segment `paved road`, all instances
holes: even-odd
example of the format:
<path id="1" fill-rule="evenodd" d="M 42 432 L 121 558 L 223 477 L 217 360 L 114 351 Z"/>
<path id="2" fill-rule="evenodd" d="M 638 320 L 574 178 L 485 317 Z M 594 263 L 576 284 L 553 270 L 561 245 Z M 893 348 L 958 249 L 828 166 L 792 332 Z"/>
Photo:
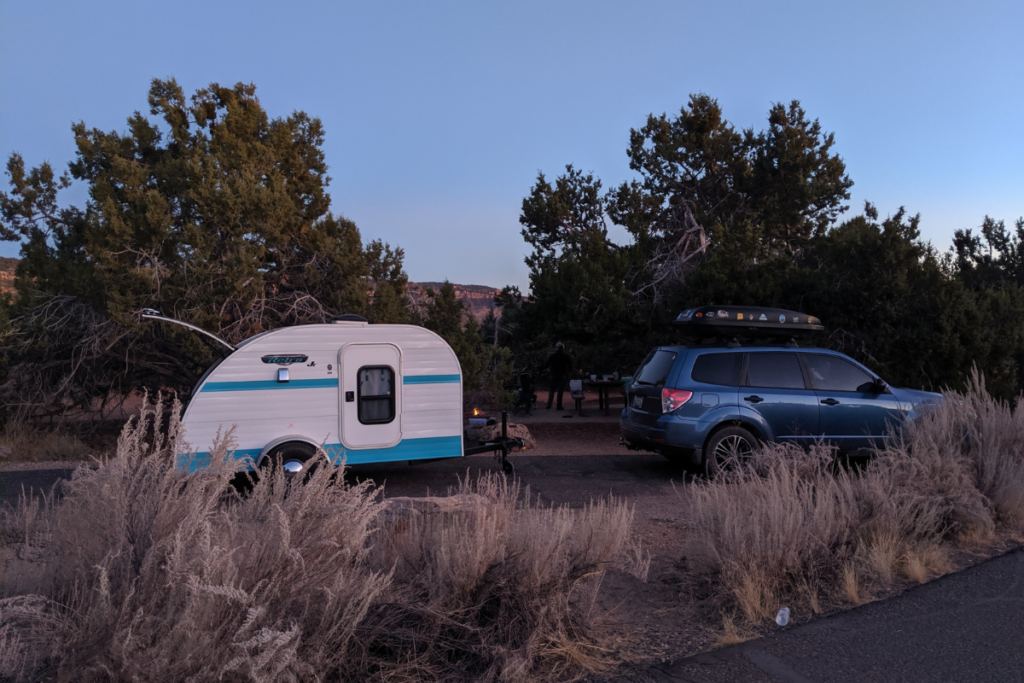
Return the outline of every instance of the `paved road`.
<path id="1" fill-rule="evenodd" d="M 683 478 L 681 471 L 659 455 L 624 452 L 620 455 L 589 456 L 537 456 L 511 455 L 516 474 L 523 484 L 530 487 L 531 495 L 539 495 L 544 502 L 560 504 L 582 505 L 594 498 L 610 494 L 631 498 L 649 495 L 660 496 L 673 494 L 670 482 L 679 483 Z M 442 495 L 458 485 L 459 477 L 465 477 L 467 469 L 473 478 L 483 471 L 501 472 L 500 465 L 489 454 L 414 464 L 407 462 L 353 466 L 347 471 L 350 480 L 370 479 L 384 487 L 387 496 L 403 496 Z M 0 502 L 15 503 L 23 489 L 48 490 L 60 479 L 70 476 L 72 469 L 0 471 Z"/>
<path id="2" fill-rule="evenodd" d="M 920 682 L 925 683 L 1019 683 L 1024 680 L 1024 551 L 1016 551 L 912 589 L 894 598 L 787 629 L 761 639 L 698 655 L 620 680 L 642 683 L 721 683 L 739 681 L 801 683 Z"/>
<path id="3" fill-rule="evenodd" d="M 71 477 L 74 468 L 65 469 L 48 469 L 0 472 L 0 505 L 7 504 L 15 505 L 24 491 L 33 493 L 48 492 L 58 480 Z"/>

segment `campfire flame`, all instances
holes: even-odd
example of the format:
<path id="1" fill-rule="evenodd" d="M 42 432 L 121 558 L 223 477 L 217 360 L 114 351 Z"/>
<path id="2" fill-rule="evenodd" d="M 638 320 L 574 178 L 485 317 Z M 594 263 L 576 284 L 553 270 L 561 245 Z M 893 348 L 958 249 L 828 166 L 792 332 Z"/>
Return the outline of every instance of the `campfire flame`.
<path id="1" fill-rule="evenodd" d="M 476 417 L 480 415 L 480 411 L 476 408 L 474 406 L 473 411 L 473 416 Z"/>

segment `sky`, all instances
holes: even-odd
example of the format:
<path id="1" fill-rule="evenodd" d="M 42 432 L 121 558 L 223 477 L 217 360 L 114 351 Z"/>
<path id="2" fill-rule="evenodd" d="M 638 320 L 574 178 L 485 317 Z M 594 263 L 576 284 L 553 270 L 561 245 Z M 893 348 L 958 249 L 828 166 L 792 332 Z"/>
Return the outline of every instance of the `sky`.
<path id="1" fill-rule="evenodd" d="M 347 2 L 107 1 L 73 2 L 0 0 L 0 157 L 20 152 L 30 167 L 46 160 L 62 168 L 75 157 L 71 123 L 122 132 L 132 111 L 145 111 L 150 79 L 175 77 L 188 94 L 211 83 L 252 82 L 271 117 L 302 110 L 323 120 L 333 211 L 356 221 L 366 242 L 377 237 L 405 249 L 405 267 L 412 280 L 529 287 L 518 211 L 539 171 L 553 178 L 570 163 L 599 177 L 607 188 L 633 178 L 626 154 L 630 128 L 640 128 L 650 113 L 674 115 L 696 91 L 712 95 L 736 128 L 763 129 L 772 103 L 796 100 L 829 131 L 853 181 L 850 217 L 871 200 L 884 217 L 904 207 L 922 216 L 922 236 L 944 251 L 956 229 L 978 227 L 986 214 L 1010 224 L 1024 212 L 1024 2 L 787 2 L 721 1 L 541 2 Z M 82 205 L 88 196 L 79 184 L 62 201 Z M 0 256 L 17 256 L 18 244 L 0 241 Z M 612 226 L 612 238 L 625 243 L 627 233 Z"/>

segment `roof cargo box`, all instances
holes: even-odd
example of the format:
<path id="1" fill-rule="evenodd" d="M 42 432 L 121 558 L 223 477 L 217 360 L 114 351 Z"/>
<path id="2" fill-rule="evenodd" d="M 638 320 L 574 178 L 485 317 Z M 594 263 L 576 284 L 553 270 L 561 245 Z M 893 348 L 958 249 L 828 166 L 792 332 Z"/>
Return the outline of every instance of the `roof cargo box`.
<path id="1" fill-rule="evenodd" d="M 673 323 L 685 333 L 697 337 L 718 336 L 759 338 L 768 337 L 784 338 L 803 337 L 825 330 L 819 318 L 798 312 L 783 309 L 747 306 L 704 306 L 684 310 Z"/>

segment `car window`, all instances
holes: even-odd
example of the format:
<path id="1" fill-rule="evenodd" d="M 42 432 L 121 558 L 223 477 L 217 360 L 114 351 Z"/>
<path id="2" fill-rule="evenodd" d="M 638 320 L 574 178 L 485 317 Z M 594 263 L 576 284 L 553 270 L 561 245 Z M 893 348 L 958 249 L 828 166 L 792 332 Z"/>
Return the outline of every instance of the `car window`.
<path id="1" fill-rule="evenodd" d="M 392 422 L 395 417 L 394 370 L 388 366 L 365 366 L 360 368 L 357 374 L 358 382 L 358 420 L 364 424 L 379 424 Z"/>
<path id="2" fill-rule="evenodd" d="M 708 353 L 700 356 L 696 359 L 690 376 L 694 381 L 703 383 L 728 386 L 738 386 L 741 366 L 741 353 Z"/>
<path id="3" fill-rule="evenodd" d="M 775 352 L 757 352 L 749 354 L 746 386 L 754 387 L 795 389 L 804 389 L 805 385 L 798 358 L 795 353 Z"/>
<path id="4" fill-rule="evenodd" d="M 660 349 L 651 353 L 637 371 L 635 382 L 642 385 L 663 386 L 677 356 L 676 352 Z"/>
<path id="5" fill-rule="evenodd" d="M 824 354 L 806 354 L 805 358 L 809 367 L 812 384 L 815 390 L 834 391 L 865 392 L 870 391 L 874 378 L 864 371 L 848 361 L 838 357 Z"/>

